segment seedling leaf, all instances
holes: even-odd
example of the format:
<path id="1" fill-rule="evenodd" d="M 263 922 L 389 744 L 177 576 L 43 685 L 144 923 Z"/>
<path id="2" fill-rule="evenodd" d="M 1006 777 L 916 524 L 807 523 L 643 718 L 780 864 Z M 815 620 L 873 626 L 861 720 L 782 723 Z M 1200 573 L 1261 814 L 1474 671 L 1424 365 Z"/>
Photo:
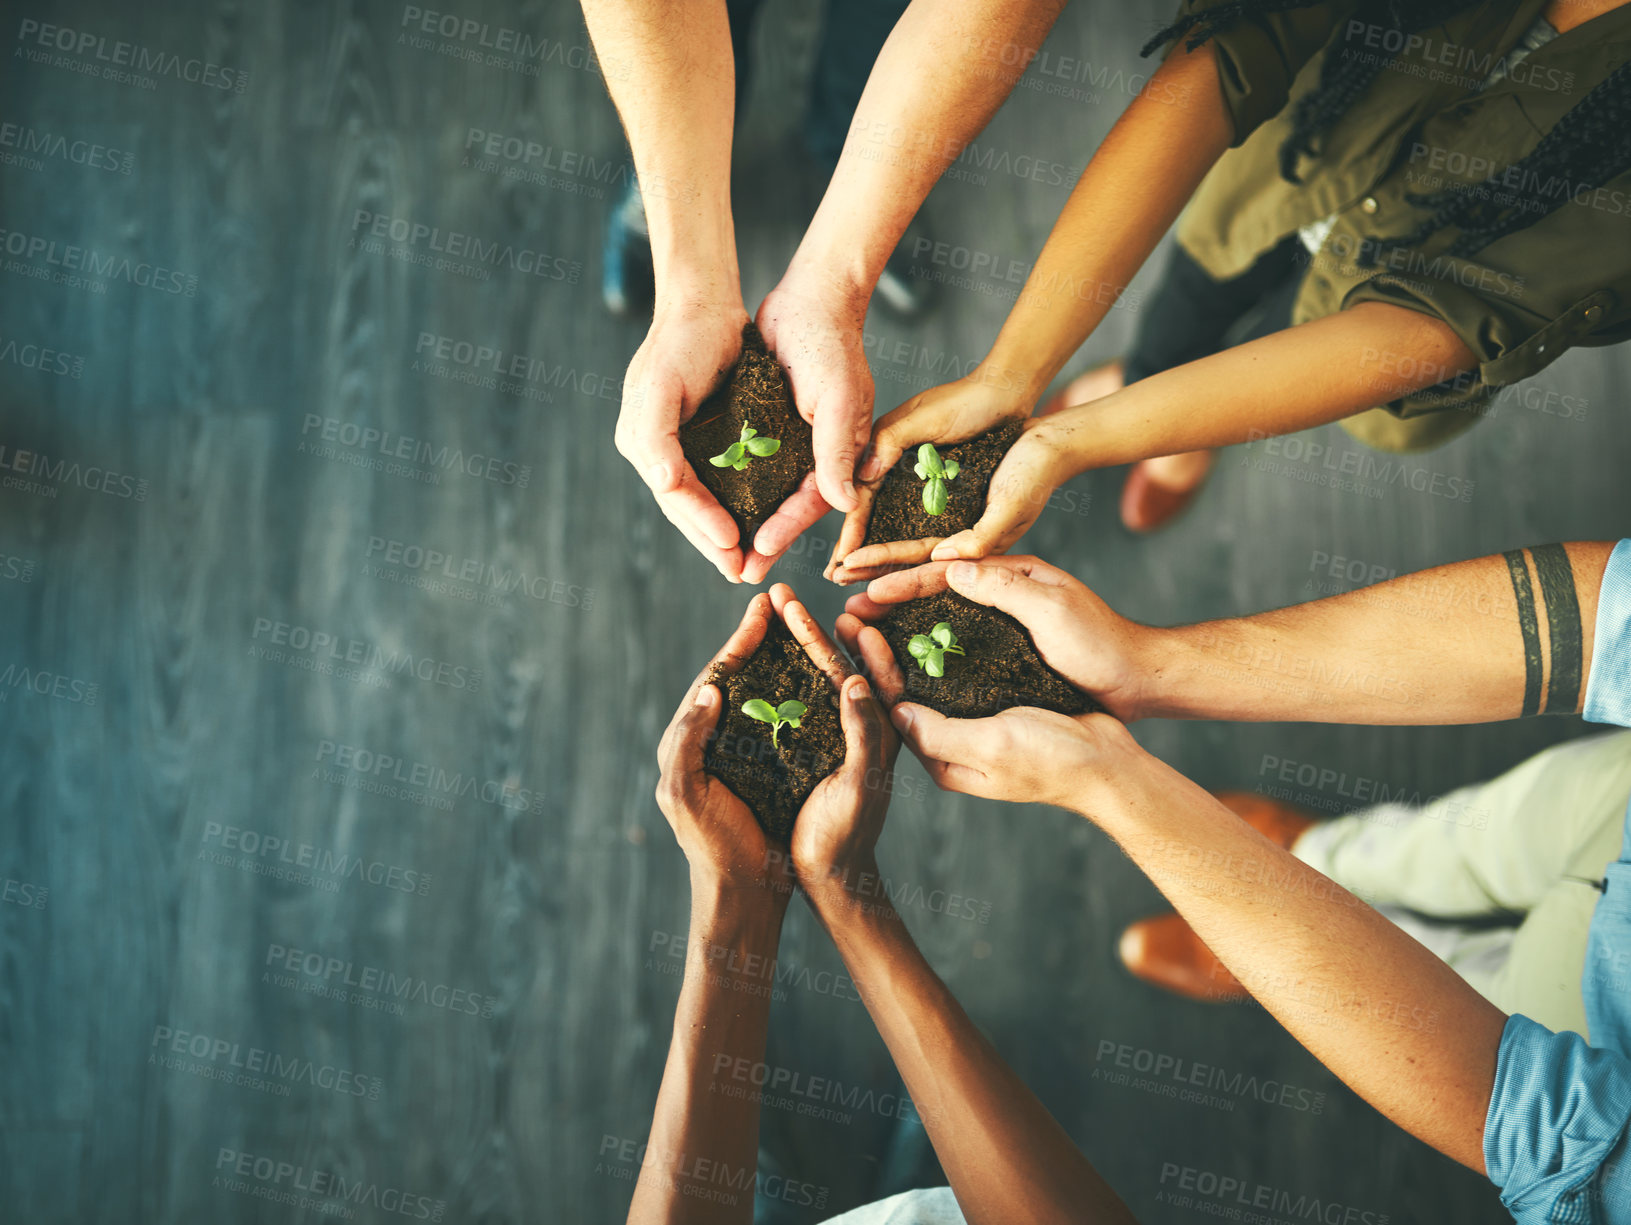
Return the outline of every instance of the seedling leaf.
<path id="1" fill-rule="evenodd" d="M 923 663 L 924 668 L 929 676 L 937 678 L 943 677 L 944 671 L 943 653 L 935 650 Z"/>
<path id="2" fill-rule="evenodd" d="M 757 430 L 744 422 L 739 439 L 718 456 L 710 457 L 709 462 L 716 467 L 730 467 L 738 471 L 746 470 L 753 457 L 767 457 L 776 453 L 780 446 L 780 440 L 759 438 Z"/>
<path id="3" fill-rule="evenodd" d="M 950 625 L 946 622 L 936 623 L 931 632 L 930 637 L 943 648 L 953 645 L 955 641 Z"/>
<path id="4" fill-rule="evenodd" d="M 803 703 L 796 700 L 790 700 L 780 704 L 776 709 L 777 716 L 797 726 L 794 721 L 802 718 L 807 712 L 807 707 Z"/>
<path id="5" fill-rule="evenodd" d="M 908 652 L 916 659 L 921 660 L 937 649 L 935 643 L 929 637 L 919 634 L 912 637 L 908 643 Z"/>
<path id="6" fill-rule="evenodd" d="M 752 455 L 760 457 L 768 457 L 775 454 L 779 449 L 781 444 L 780 440 L 764 438 L 756 438 L 751 440 L 746 444 L 746 448 Z"/>
<path id="7" fill-rule="evenodd" d="M 768 702 L 762 699 L 750 699 L 744 703 L 741 709 L 743 713 L 756 720 L 768 723 L 776 723 L 778 716 L 777 710 Z"/>
<path id="8" fill-rule="evenodd" d="M 924 487 L 922 499 L 925 512 L 932 516 L 938 516 L 944 513 L 947 505 L 948 497 L 944 481 L 939 477 L 931 477 Z"/>
<path id="9" fill-rule="evenodd" d="M 917 467 L 920 477 L 924 478 L 941 476 L 946 471 L 941 458 L 932 443 L 924 443 L 919 446 Z"/>

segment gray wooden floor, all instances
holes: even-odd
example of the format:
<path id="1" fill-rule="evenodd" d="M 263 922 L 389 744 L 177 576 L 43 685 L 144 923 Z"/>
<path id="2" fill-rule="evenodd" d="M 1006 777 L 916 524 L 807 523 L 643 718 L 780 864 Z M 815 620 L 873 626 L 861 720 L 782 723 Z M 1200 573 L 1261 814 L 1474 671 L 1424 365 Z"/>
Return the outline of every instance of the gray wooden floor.
<path id="1" fill-rule="evenodd" d="M 457 15 L 548 41 L 535 59 L 407 30 L 410 6 L 380 3 L 39 1 L 6 7 L 7 70 L 0 84 L 0 289 L 0 792 L 0 1216 L 29 1222 L 315 1221 L 338 1206 L 366 1221 L 405 1215 L 461 1222 L 620 1220 L 668 1043 L 688 901 L 684 864 L 652 799 L 655 738 L 688 681 L 745 603 L 672 533 L 611 443 L 618 379 L 643 330 L 598 309 L 598 244 L 620 133 L 575 8 L 563 0 L 470 0 Z M 1353 1097 L 1259 1010 L 1181 1004 L 1130 981 L 1113 962 L 1116 933 L 1160 898 L 1104 837 L 1062 814 L 938 796 L 913 764 L 880 852 L 929 959 L 1146 1222 L 1195 1222 L 1207 1206 L 1165 1202 L 1185 1168 L 1405 1221 L 1491 1221 L 1499 1210 L 1490 1187 L 1402 1134 Z M 1079 513 L 1049 512 L 1028 546 L 1078 574 L 1129 615 L 1169 623 L 1306 599 L 1330 556 L 1399 571 L 1530 542 L 1620 535 L 1630 508 L 1620 402 L 1631 352 L 1572 354 L 1490 422 L 1420 465 L 1476 482 L 1465 505 L 1397 486 L 1343 493 L 1226 459 L 1197 510 L 1160 538 L 1135 542 L 1116 525 L 1117 471 L 1074 482 Z M 1557 719 L 1515 727 L 1408 731 L 1196 724 L 1140 727 L 1143 742 L 1208 785 L 1269 787 L 1268 756 L 1428 793 L 1486 775 L 1582 727 Z M 791 0 L 772 0 L 759 31 L 760 71 L 739 143 L 738 224 L 750 309 L 775 281 L 816 198 L 793 139 L 817 21 Z M 1088 65 L 1058 94 L 1035 69 L 982 138 L 983 148 L 1080 167 L 1125 102 L 1137 44 L 1167 7 L 1077 2 L 1048 46 Z M 838 958 L 801 903 L 788 920 L 769 1062 L 883 1094 L 897 1081 L 862 1008 L 830 977 Z M 844 1121 L 767 1110 L 766 1150 L 835 1211 L 859 1202 L 917 1150 L 864 1107 Z M 983 353 L 1007 304 L 979 282 L 944 288 L 938 312 L 918 325 L 872 319 L 881 409 Z M 926 219 L 942 240 L 1009 258 L 1034 258 L 1066 191 L 971 166 L 931 196 Z M 1227 1092 L 1221 1104 L 1177 1101 L 1106 1077 L 1121 1046 L 1290 1084 L 1318 1113 Z M 472 128 L 548 147 L 541 183 L 505 179 L 466 156 Z M 837 521 L 827 520 L 779 571 L 829 618 L 843 597 L 818 579 Z M 458 251 L 437 268 L 430 237 L 392 239 L 391 219 L 523 252 L 494 264 Z M 537 359 L 504 387 L 470 381 L 464 344 Z M 1083 359 L 1118 352 L 1134 320 L 1115 311 Z M 122 79 L 120 41 L 141 45 L 149 80 Z M 1585 402 L 1584 417 L 1555 415 L 1562 394 Z"/>

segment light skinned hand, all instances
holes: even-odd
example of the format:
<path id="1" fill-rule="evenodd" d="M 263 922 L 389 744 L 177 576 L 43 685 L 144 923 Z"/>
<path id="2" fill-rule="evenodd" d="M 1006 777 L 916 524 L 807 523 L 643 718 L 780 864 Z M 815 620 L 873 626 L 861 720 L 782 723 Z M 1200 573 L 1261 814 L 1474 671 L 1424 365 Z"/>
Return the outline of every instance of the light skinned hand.
<path id="1" fill-rule="evenodd" d="M 738 300 L 735 304 L 685 303 L 659 306 L 646 337 L 632 359 L 626 373 L 620 413 L 614 436 L 618 451 L 641 473 L 666 518 L 731 582 L 742 581 L 745 560 L 735 521 L 698 479 L 682 450 L 678 435 L 680 425 L 689 420 L 739 354 L 746 312 Z"/>
<path id="2" fill-rule="evenodd" d="M 859 546 L 865 532 L 865 521 L 852 530 L 849 518 L 827 577 L 842 584 L 864 581 L 898 569 L 932 560 L 981 557 L 1006 552 L 1036 520 L 1065 474 L 1049 418 L 1027 420 L 1025 430 L 1001 460 L 988 489 L 986 509 L 974 527 L 943 539 L 934 538 Z"/>
<path id="3" fill-rule="evenodd" d="M 874 579 L 865 591 L 850 598 L 836 628 L 849 653 L 862 660 L 887 704 L 894 705 L 904 696 L 904 679 L 881 633 L 871 626 L 901 603 L 953 590 L 973 601 L 1005 612 L 1024 624 L 1044 661 L 1124 722 L 1140 717 L 1151 630 L 1117 614 L 1075 577 L 1030 555 L 988 557 L 979 561 L 934 562 Z"/>
<path id="4" fill-rule="evenodd" d="M 856 505 L 855 464 L 871 428 L 875 383 L 864 350 L 865 305 L 831 287 L 810 284 L 791 271 L 763 301 L 757 315 L 758 327 L 786 373 L 799 413 L 812 426 L 817 490 L 821 499 L 821 513 L 832 506 L 848 512 Z M 778 555 L 816 518 L 814 501 L 793 505 L 793 499 L 760 529 L 755 546 L 762 554 Z"/>

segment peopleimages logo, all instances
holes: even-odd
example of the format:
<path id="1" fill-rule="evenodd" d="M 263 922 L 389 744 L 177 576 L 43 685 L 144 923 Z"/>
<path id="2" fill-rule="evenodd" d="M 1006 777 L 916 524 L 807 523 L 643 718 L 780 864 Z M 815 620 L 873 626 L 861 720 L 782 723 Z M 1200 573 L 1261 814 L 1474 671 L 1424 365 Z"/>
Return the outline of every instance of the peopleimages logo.
<path id="1" fill-rule="evenodd" d="M 1390 1215 L 1304 1194 L 1299 1194 L 1252 1180 L 1170 1162 L 1162 1162 L 1156 1202 L 1178 1207 L 1190 1207 L 1203 1214 L 1223 1219 L 1245 1221 L 1267 1221 L 1271 1219 L 1254 1215 L 1258 1211 L 1273 1212 L 1296 1221 L 1322 1225 L 1386 1225 Z"/>
<path id="2" fill-rule="evenodd" d="M 271 1090 L 277 1096 L 288 1096 L 289 1084 L 302 1084 L 375 1100 L 379 1099 L 383 1083 L 379 1078 L 361 1076 L 349 1070 L 260 1047 L 160 1024 L 153 1032 L 148 1063 L 254 1089 Z"/>
<path id="3" fill-rule="evenodd" d="M 353 1180 L 331 1171 L 316 1169 L 222 1146 L 215 1162 L 216 1176 L 212 1185 L 284 1203 L 297 1203 L 310 1197 L 373 1208 L 412 1219 L 441 1222 L 447 1205 L 441 1200 L 360 1179 Z M 234 1185 L 233 1179 L 254 1181 L 257 1186 L 240 1181 Z M 332 1211 L 314 1203 L 319 1212 Z"/>

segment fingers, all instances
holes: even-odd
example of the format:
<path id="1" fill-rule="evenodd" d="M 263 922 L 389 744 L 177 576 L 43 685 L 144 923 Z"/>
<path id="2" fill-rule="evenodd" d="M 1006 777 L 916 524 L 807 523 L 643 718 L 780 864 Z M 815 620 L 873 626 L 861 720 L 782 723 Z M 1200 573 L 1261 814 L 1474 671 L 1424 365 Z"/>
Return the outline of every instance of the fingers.
<path id="1" fill-rule="evenodd" d="M 1004 517 L 993 517 L 993 508 L 989 508 L 976 526 L 944 539 L 933 548 L 931 556 L 934 561 L 946 561 L 958 559 L 979 559 L 1001 551 L 1003 538 L 1013 527 Z M 1022 526 L 1014 536 L 1015 540 L 1024 531 Z"/>
<path id="2" fill-rule="evenodd" d="M 865 420 L 870 418 L 871 404 L 846 403 L 834 392 L 818 401 L 812 422 L 817 482 L 821 495 L 830 506 L 848 512 L 857 508 L 858 498 L 855 483 L 855 467 L 861 440 L 865 435 Z"/>
<path id="3" fill-rule="evenodd" d="M 791 588 L 784 584 L 776 584 L 771 593 L 773 605 L 795 639 L 805 650 L 807 655 L 836 688 L 842 689 L 846 680 L 855 673 L 848 662 L 809 612 L 793 595 Z"/>
<path id="4" fill-rule="evenodd" d="M 941 542 L 934 538 L 913 541 L 896 541 L 869 545 L 858 548 L 844 558 L 834 573 L 833 580 L 843 584 L 868 579 L 889 570 L 919 565 L 928 561 Z"/>
<path id="5" fill-rule="evenodd" d="M 741 551 L 733 547 L 723 548 L 715 544 L 701 533 L 687 514 L 674 505 L 672 493 L 656 497 L 657 505 L 663 514 L 695 548 L 712 562 L 724 577 L 731 582 L 740 582 L 743 562 Z"/>
<path id="6" fill-rule="evenodd" d="M 911 749 L 921 757 L 943 762 L 958 761 L 978 761 L 983 720 L 950 719 L 925 706 L 903 702 L 896 705 L 891 712 L 892 722 Z"/>
<path id="7" fill-rule="evenodd" d="M 677 511 L 691 521 L 698 531 L 720 549 L 734 548 L 739 542 L 740 533 L 735 521 L 712 493 L 707 490 L 687 463 L 675 488 L 663 496 Z"/>
<path id="8" fill-rule="evenodd" d="M 700 674 L 693 688 L 702 685 L 716 668 L 722 676 L 734 674 L 759 646 L 769 625 L 774 610 L 769 594 L 759 592 L 749 603 L 737 628 L 721 649 Z"/>
<path id="9" fill-rule="evenodd" d="M 616 448 L 637 470 L 654 495 L 669 493 L 677 488 L 689 466 L 677 437 L 683 389 L 677 384 L 666 387 L 643 383 L 629 386 L 625 391 L 614 437 Z"/>
<path id="10" fill-rule="evenodd" d="M 898 463 L 906 447 L 926 439 L 941 440 L 942 414 L 924 403 L 924 395 L 920 393 L 886 414 L 876 422 L 858 476 L 863 482 L 876 481 Z"/>
<path id="11" fill-rule="evenodd" d="M 878 778 L 890 763 L 895 739 L 883 710 L 874 699 L 864 678 L 855 675 L 844 682 L 841 689 L 840 714 L 846 747 L 844 770 L 849 773 L 859 773 L 864 778 Z"/>
<path id="12" fill-rule="evenodd" d="M 879 605 L 888 606 L 938 594 L 947 589 L 945 577 L 947 563 L 927 563 L 910 569 L 897 571 L 873 579 L 868 585 L 866 594 L 870 600 Z"/>
<path id="13" fill-rule="evenodd" d="M 846 515 L 841 526 L 840 536 L 834 547 L 832 555 L 824 571 L 824 577 L 832 582 L 849 553 L 862 546 L 872 510 L 879 486 L 863 484 L 858 487 L 856 508 Z"/>
<path id="14" fill-rule="evenodd" d="M 865 625 L 847 613 L 839 619 L 840 636 L 849 648 L 860 661 L 864 671 L 872 677 L 878 693 L 884 703 L 891 706 L 900 701 L 905 693 L 905 677 L 886 640 L 876 628 Z"/>
<path id="15" fill-rule="evenodd" d="M 1042 625 L 1061 614 L 1061 598 L 1065 589 L 1058 583 L 1046 583 L 1033 576 L 1024 565 L 997 565 L 959 561 L 946 564 L 945 579 L 951 589 L 978 603 L 999 609 L 1028 626 Z"/>
<path id="16" fill-rule="evenodd" d="M 744 582 L 759 583 L 783 552 L 807 529 L 831 509 L 819 492 L 814 473 L 809 473 L 801 484 L 757 531 L 743 567 Z"/>
<path id="17" fill-rule="evenodd" d="M 932 781 L 943 790 L 990 798 L 994 798 L 992 785 L 988 776 L 976 768 L 959 763 L 920 759 Z"/>
<path id="18" fill-rule="evenodd" d="M 721 691 L 713 684 L 703 684 L 683 705 L 664 740 L 666 752 L 661 761 L 661 776 L 658 795 L 659 805 L 668 814 L 698 803 L 706 786 L 704 778 L 704 750 L 709 736 L 716 727 L 722 706 Z"/>

